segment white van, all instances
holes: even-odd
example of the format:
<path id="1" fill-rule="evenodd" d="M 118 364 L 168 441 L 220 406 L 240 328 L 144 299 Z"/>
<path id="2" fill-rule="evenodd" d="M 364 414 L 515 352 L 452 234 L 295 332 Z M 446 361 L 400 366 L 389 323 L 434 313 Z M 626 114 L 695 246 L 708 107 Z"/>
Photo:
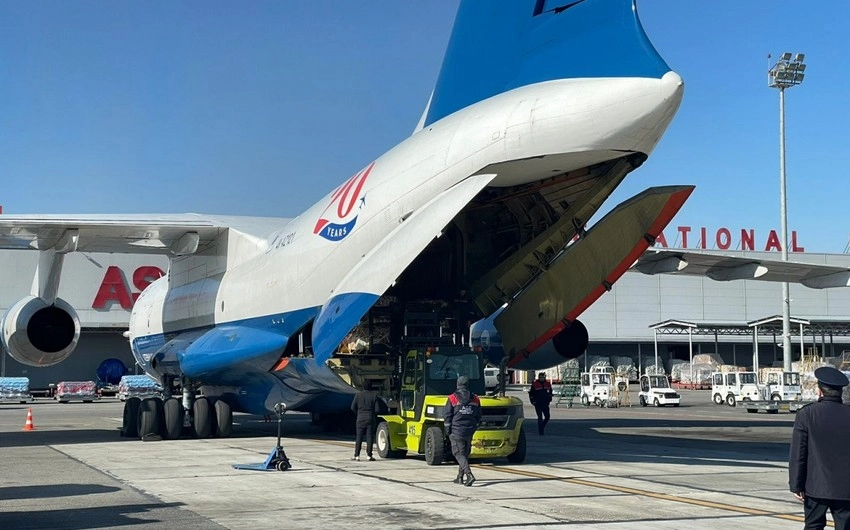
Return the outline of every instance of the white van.
<path id="1" fill-rule="evenodd" d="M 487 390 L 494 389 L 498 387 L 499 381 L 498 383 L 499 367 L 485 367 L 484 372 L 484 378 L 485 386 Z"/>

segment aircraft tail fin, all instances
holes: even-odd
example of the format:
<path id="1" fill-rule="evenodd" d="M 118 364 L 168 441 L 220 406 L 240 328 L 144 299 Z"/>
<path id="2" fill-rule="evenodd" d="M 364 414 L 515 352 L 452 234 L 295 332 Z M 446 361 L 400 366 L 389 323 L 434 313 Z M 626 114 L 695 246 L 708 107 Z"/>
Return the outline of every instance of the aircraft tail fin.
<path id="1" fill-rule="evenodd" d="M 503 92 L 531 84 L 557 79 L 599 77 L 661 77 L 670 69 L 651 44 L 639 21 L 634 0 L 462 0 L 434 92 L 417 130 L 427 126 L 465 107 Z"/>

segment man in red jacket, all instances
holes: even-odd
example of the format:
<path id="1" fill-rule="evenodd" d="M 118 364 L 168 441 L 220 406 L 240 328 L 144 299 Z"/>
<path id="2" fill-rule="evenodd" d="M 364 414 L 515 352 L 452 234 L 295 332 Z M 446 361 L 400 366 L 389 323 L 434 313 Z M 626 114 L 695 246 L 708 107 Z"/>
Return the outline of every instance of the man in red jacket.
<path id="1" fill-rule="evenodd" d="M 538 432 L 540 436 L 544 435 L 544 429 L 550 418 L 550 411 L 549 406 L 551 402 L 553 395 L 552 385 L 546 378 L 545 372 L 539 372 L 538 377 L 532 384 L 529 391 L 530 403 L 534 405 L 538 420 Z"/>

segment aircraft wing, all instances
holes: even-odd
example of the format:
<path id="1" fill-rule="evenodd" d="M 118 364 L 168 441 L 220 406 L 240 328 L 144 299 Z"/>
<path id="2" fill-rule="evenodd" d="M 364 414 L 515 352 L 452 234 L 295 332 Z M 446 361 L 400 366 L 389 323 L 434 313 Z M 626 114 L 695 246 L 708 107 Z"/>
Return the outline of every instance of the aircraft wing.
<path id="1" fill-rule="evenodd" d="M 758 255 L 731 255 L 720 252 L 676 249 L 649 249 L 633 264 L 632 269 L 645 274 L 671 274 L 703 276 L 719 281 L 744 280 L 752 280 L 797 283 L 816 289 L 850 286 L 850 268 L 836 265 L 803 262 L 798 259 L 791 261 L 784 261 L 764 258 Z"/>
<path id="2" fill-rule="evenodd" d="M 255 218 L 231 216 L 204 216 L 196 214 L 141 215 L 42 215 L 0 216 L 0 249 L 22 249 L 43 250 L 56 249 L 58 253 L 75 251 L 181 255 L 193 253 L 210 245 L 225 231 L 234 228 L 264 240 L 275 228 L 281 228 L 288 220 L 273 218 Z"/>

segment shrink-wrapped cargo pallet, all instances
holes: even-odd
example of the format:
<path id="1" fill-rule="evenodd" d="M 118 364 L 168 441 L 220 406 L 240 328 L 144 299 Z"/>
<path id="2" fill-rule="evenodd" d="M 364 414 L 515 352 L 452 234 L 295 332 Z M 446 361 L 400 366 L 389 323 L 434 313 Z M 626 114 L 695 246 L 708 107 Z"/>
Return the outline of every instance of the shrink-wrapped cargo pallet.
<path id="1" fill-rule="evenodd" d="M 122 377 L 119 383 L 118 398 L 123 401 L 130 397 L 137 397 L 141 398 L 150 397 L 156 397 L 161 395 L 162 387 L 156 380 L 147 375 L 128 375 Z"/>
<path id="2" fill-rule="evenodd" d="M 68 401 L 73 399 L 87 401 L 91 401 L 97 398 L 97 389 L 95 381 L 63 381 L 56 384 L 55 398 L 61 402 Z"/>
<path id="3" fill-rule="evenodd" d="M 30 381 L 28 377 L 0 377 L 0 400 L 13 401 L 19 401 L 23 402 L 31 399 L 31 395 L 29 387 Z"/>

